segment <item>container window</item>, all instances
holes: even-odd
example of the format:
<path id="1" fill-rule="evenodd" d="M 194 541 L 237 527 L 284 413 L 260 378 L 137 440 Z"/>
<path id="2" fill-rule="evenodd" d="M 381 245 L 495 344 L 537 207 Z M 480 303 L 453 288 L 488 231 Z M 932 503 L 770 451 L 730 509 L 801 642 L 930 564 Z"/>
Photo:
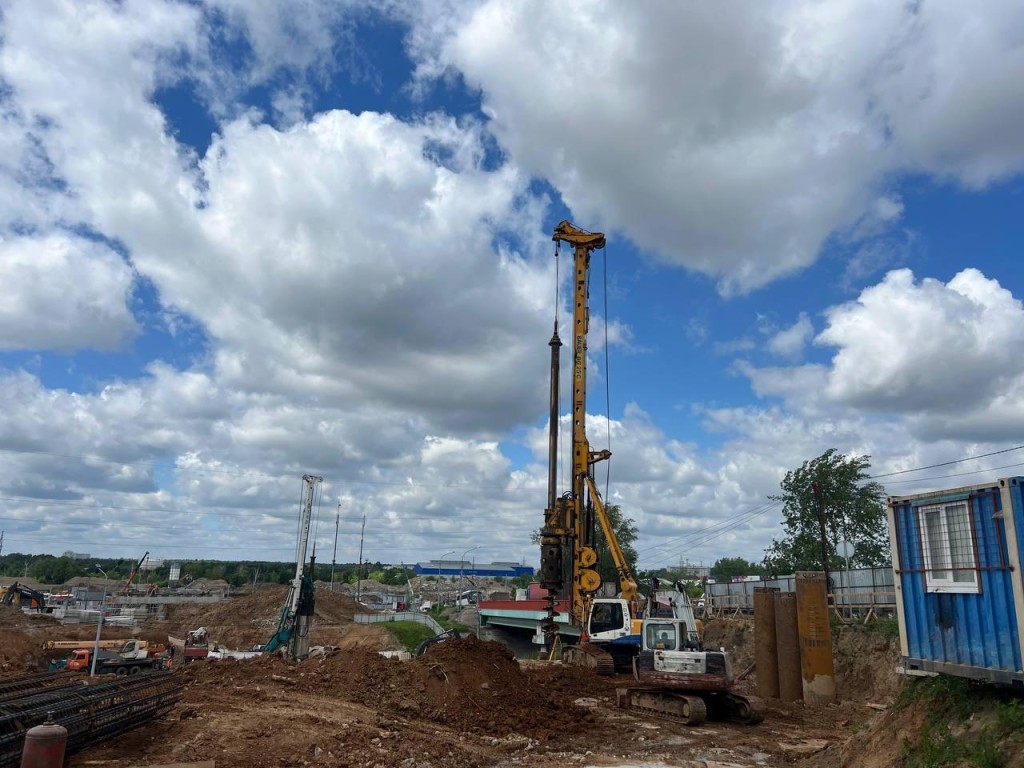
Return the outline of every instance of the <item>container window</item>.
<path id="1" fill-rule="evenodd" d="M 927 592 L 946 592 L 979 593 L 979 585 L 977 565 L 974 548 L 973 525 L 967 500 L 951 503 L 930 505 L 917 508 L 924 558 Z"/>

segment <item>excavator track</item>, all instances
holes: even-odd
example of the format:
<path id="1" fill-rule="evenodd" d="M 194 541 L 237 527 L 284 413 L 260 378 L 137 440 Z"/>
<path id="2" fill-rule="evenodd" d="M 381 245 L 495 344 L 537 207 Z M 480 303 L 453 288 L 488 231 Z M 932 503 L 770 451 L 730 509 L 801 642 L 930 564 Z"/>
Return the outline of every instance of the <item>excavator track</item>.
<path id="1" fill-rule="evenodd" d="M 603 649 L 598 646 L 587 643 L 583 643 L 575 646 L 568 646 L 563 649 L 563 662 L 568 665 L 588 668 L 594 670 L 599 676 L 611 676 L 615 674 L 615 667 L 614 658 Z"/>
<path id="2" fill-rule="evenodd" d="M 706 720 L 733 722 L 748 725 L 756 725 L 764 719 L 766 706 L 762 699 L 732 693 L 697 691 L 684 692 L 644 688 L 617 689 L 617 702 L 619 707 L 692 726 L 700 724 Z"/>
<path id="3" fill-rule="evenodd" d="M 707 708 L 703 699 L 698 695 L 646 689 L 617 689 L 617 702 L 619 707 L 692 726 L 701 725 L 707 718 Z"/>
<path id="4" fill-rule="evenodd" d="M 760 698 L 743 696 L 738 694 L 721 692 L 705 694 L 710 719 L 728 721 L 750 725 L 755 725 L 763 720 L 767 709 L 764 701 Z"/>

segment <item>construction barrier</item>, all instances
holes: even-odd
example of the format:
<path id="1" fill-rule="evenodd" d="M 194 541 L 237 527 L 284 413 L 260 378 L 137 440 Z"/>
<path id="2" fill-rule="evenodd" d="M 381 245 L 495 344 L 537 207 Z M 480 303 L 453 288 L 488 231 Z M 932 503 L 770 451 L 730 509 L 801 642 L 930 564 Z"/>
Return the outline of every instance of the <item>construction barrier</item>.
<path id="1" fill-rule="evenodd" d="M 837 618 L 844 621 L 861 621 L 865 623 L 875 618 L 895 616 L 896 600 L 893 570 L 887 567 L 832 571 L 831 575 L 830 603 Z M 784 593 L 795 593 L 796 575 L 772 579 L 750 580 L 735 582 L 719 582 L 707 584 L 703 614 L 705 618 L 750 615 L 754 613 L 754 590 L 764 588 L 777 589 Z"/>

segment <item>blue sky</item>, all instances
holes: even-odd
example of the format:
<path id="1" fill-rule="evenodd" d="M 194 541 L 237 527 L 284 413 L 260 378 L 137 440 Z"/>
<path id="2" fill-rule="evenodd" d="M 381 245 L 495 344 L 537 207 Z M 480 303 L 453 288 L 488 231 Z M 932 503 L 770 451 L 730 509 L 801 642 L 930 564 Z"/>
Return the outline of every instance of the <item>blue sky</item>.
<path id="1" fill-rule="evenodd" d="M 550 232 L 561 218 L 607 234 L 608 248 L 592 263 L 589 428 L 595 446 L 612 445 L 609 497 L 639 524 L 641 568 L 761 554 L 778 530 L 779 510 L 764 503 L 787 471 L 831 448 L 870 456 L 878 474 L 966 458 L 1017 446 L 1024 422 L 1024 288 L 1019 267 L 1024 149 L 1024 14 L 1014 2 L 988 3 L 983 11 L 940 4 L 762 2 L 757 8 L 499 0 L 300 2 L 15 2 L 0 15 L 0 434 L 0 522 L 7 551 L 287 560 L 292 552 L 301 474 L 323 474 L 322 530 L 340 514 L 339 560 L 354 559 L 363 513 L 370 559 L 415 561 L 476 547 L 477 559 L 537 561 L 528 535 L 540 525 L 545 496 L 548 341 L 554 316 L 568 321 L 568 254 L 563 250 L 558 291 Z M 958 464 L 958 485 L 1018 472 L 1013 452 Z M 925 470 L 890 486 L 901 495 L 952 481 Z"/>

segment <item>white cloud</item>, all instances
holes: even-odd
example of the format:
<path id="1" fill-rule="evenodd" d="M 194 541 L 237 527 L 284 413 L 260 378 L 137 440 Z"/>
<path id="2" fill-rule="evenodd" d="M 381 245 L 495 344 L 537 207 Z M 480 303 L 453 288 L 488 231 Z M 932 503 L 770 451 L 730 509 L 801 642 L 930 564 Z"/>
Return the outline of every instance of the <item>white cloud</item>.
<path id="1" fill-rule="evenodd" d="M 84 348 L 107 350 L 117 349 L 136 332 L 136 327 L 128 306 L 133 280 L 132 271 L 120 256 L 102 244 L 56 233 L 43 236 L 0 238 L 0 345 L 0 349 L 30 349 L 68 351 Z"/>
<path id="2" fill-rule="evenodd" d="M 1024 305 L 1010 292 L 975 269 L 965 269 L 946 283 L 928 277 L 917 282 L 909 270 L 893 270 L 878 284 L 865 289 L 856 300 L 826 310 L 827 327 L 816 337 L 816 343 L 837 349 L 830 363 L 761 368 L 741 361 L 734 368 L 749 379 L 756 394 L 770 401 L 765 409 L 721 409 L 707 412 L 707 429 L 742 435 L 754 443 L 771 437 L 786 443 L 778 421 L 795 419 L 807 433 L 832 432 L 832 445 L 846 452 L 849 445 L 878 458 L 877 471 L 896 470 L 1004 448 L 1007 442 L 1016 441 L 1024 424 L 1024 366 L 1015 354 L 1024 339 Z M 797 442 L 805 456 L 822 452 L 804 441 Z M 973 472 L 976 464 L 959 469 Z M 898 486 L 894 492 L 911 492 Z M 981 465 L 996 466 L 997 460 Z"/>
<path id="3" fill-rule="evenodd" d="M 776 333 L 768 340 L 767 345 L 770 352 L 779 357 L 791 359 L 797 359 L 802 353 L 807 343 L 813 334 L 813 326 L 807 314 L 802 312 L 796 322 L 791 326 Z"/>
<path id="4" fill-rule="evenodd" d="M 553 182 L 583 222 L 628 234 L 666 259 L 719 277 L 724 291 L 748 290 L 811 262 L 826 237 L 847 227 L 853 240 L 889 232 L 904 203 L 887 185 L 890 172 L 911 169 L 975 186 L 1006 177 L 1020 167 L 1019 136 L 999 129 L 1018 107 L 964 91 L 985 72 L 1012 98 L 1020 66 L 1010 55 L 1004 73 L 990 66 L 1010 45 L 1014 22 L 994 12 L 963 33 L 955 72 L 934 44 L 956 20 L 932 6 L 758 5 L 756 10 L 618 4 L 442 3 L 369 5 L 418 19 L 408 38 L 423 77 L 461 74 L 483 90 L 490 126 L 434 114 L 403 121 L 382 113 L 330 110 L 306 119 L 311 81 L 334 77 L 359 4 L 100 2 L 41 4 L 24 0 L 5 5 L 0 74 L 8 88 L 0 112 L 0 224 L 5 246 L 55 242 L 46 275 L 22 256 L 0 262 L 5 287 L 18 267 L 21 288 L 0 323 L 0 338 L 35 347 L 111 346 L 134 326 L 125 304 L 134 268 L 153 285 L 172 328 L 197 323 L 209 344 L 189 370 L 154 362 L 136 380 L 100 381 L 92 395 L 51 388 L 23 371 L 0 375 L 0 434 L 13 459 L 0 468 L 6 515 L 41 548 L 69 535 L 97 551 L 161 539 L 173 555 L 208 547 L 226 557 L 289 557 L 301 473 L 326 476 L 324 520 L 339 500 L 349 534 L 366 511 L 371 559 L 425 558 L 487 542 L 478 557 L 537 557 L 527 535 L 538 526 L 545 485 L 546 431 L 526 430 L 535 463 L 517 469 L 504 445 L 544 410 L 553 271 L 541 225 L 546 200 L 532 195 L 529 172 Z M 1019 428 L 1020 370 L 1004 352 L 1018 346 L 1019 304 L 981 274 L 965 272 L 946 285 L 892 276 L 832 314 L 820 341 L 838 347 L 833 366 L 739 367 L 765 405 L 703 411 L 704 427 L 722 441 L 709 449 L 677 439 L 636 404 L 616 418 L 590 417 L 592 439 L 612 433 L 612 497 L 640 522 L 645 567 L 683 557 L 756 556 L 778 526 L 769 514 L 741 519 L 715 539 L 703 529 L 760 507 L 783 473 L 828 448 L 877 455 L 877 468 L 935 455 L 916 440 L 987 431 L 987 440 Z M 194 77 L 220 121 L 209 151 L 202 158 L 176 142 L 152 95 Z M 979 389 L 956 368 L 951 382 L 926 377 L 939 357 L 920 330 L 930 315 L 950 320 L 943 344 L 997 356 L 1006 380 Z M 248 85 L 278 82 L 268 98 L 282 124 L 274 128 L 238 99 Z M 798 355 L 811 329 L 805 314 L 768 342 L 779 355 Z M 252 53 L 241 68 L 228 68 L 215 44 L 236 33 Z M 76 298 L 45 324 L 32 325 L 46 288 Z M 49 233 L 81 228 L 125 245 L 131 264 L 94 242 Z M 609 340 L 633 350 L 630 327 L 612 319 Z M 907 340 L 884 325 L 901 310 L 912 320 Z M 918 112 L 940 122 L 960 106 L 971 119 L 913 125 Z M 210 7 L 223 10 L 230 27 L 209 35 Z M 910 417 L 923 381 L 931 410 Z M 351 535 L 343 538 L 340 559 L 354 558 Z M 878 359 L 882 343 L 892 344 L 898 359 Z"/>
<path id="5" fill-rule="evenodd" d="M 946 284 L 929 277 L 917 283 L 909 269 L 890 272 L 881 283 L 864 290 L 857 300 L 828 310 L 828 326 L 816 339 L 820 343 L 837 347 L 827 387 L 829 396 L 840 402 L 876 410 L 902 412 L 952 413 L 974 408 L 1006 393 L 1008 386 L 1024 376 L 1024 366 L 1016 352 L 1024 340 L 1024 307 L 1011 293 L 975 269 L 965 269 Z"/>
<path id="6" fill-rule="evenodd" d="M 667 260 L 719 277 L 723 292 L 747 291 L 810 264 L 831 233 L 871 229 L 898 219 L 901 202 L 884 188 L 889 174 L 902 170 L 936 174 L 975 187 L 1019 172 L 1024 165 L 1024 137 L 1013 128 L 1022 121 L 1024 52 L 1018 44 L 1024 13 L 1012 0 L 988 6 L 983 14 L 960 4 L 758 3 L 757 8 L 604 2 L 550 3 L 492 0 L 467 6 L 440 22 L 429 3 L 411 39 L 424 78 L 455 70 L 480 91 L 494 130 L 519 163 L 553 182 L 579 219 L 608 231 L 620 231 Z"/>

